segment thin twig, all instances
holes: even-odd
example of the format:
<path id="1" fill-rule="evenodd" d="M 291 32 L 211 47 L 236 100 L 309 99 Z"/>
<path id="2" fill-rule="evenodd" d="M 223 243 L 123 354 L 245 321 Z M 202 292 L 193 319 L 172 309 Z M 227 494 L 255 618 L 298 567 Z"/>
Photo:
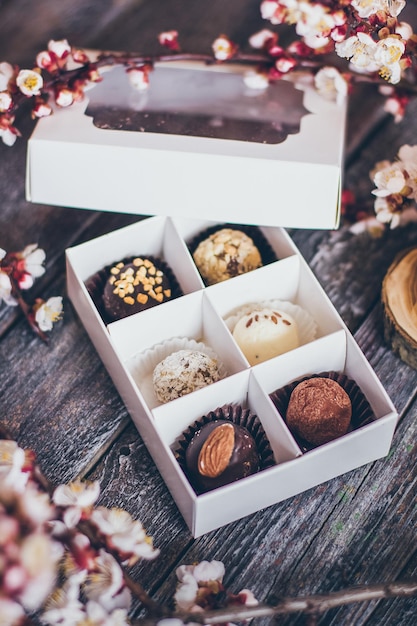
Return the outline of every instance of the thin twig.
<path id="1" fill-rule="evenodd" d="M 179 613 L 174 615 L 185 622 L 190 621 L 206 624 L 215 624 L 265 617 L 296 613 L 313 614 L 319 614 L 346 604 L 398 597 L 412 597 L 417 595 L 417 580 L 411 580 L 375 585 L 362 585 L 323 595 L 308 595 L 295 598 L 291 597 L 283 598 L 276 604 L 272 605 L 262 604 L 253 607 L 241 606 L 232 606 L 203 613 Z"/>

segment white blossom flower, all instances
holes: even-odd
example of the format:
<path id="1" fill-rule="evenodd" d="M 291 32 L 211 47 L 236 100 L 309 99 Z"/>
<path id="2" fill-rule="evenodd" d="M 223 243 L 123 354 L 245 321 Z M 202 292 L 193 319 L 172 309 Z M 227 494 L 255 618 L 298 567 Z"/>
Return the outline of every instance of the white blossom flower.
<path id="1" fill-rule="evenodd" d="M 406 41 L 411 38 L 413 34 L 413 30 L 411 26 L 406 22 L 400 22 L 396 25 L 395 29 L 395 33 L 401 36 L 401 38 L 405 41 Z"/>
<path id="2" fill-rule="evenodd" d="M 417 146 L 403 145 L 399 150 L 398 155 L 399 161 L 403 164 L 403 168 L 407 173 L 407 183 L 411 189 L 411 192 L 408 197 L 412 197 L 413 199 L 417 201 Z"/>
<path id="3" fill-rule="evenodd" d="M 205 584 L 216 582 L 221 585 L 225 571 L 224 564 L 219 561 L 214 560 L 210 562 L 203 561 L 195 565 L 182 565 L 177 568 L 176 573 L 179 583 L 174 598 L 178 609 L 191 612 L 201 611 L 201 608 L 196 603 L 199 586 L 205 586 Z"/>
<path id="4" fill-rule="evenodd" d="M 265 90 L 269 85 L 268 75 L 266 73 L 259 71 L 251 71 L 253 70 L 245 72 L 243 79 L 246 86 L 251 89 L 259 91 Z"/>
<path id="5" fill-rule="evenodd" d="M 78 584 L 74 583 L 72 579 L 68 579 L 62 587 L 56 588 L 50 596 L 45 604 L 44 611 L 41 616 L 42 622 L 52 626 L 73 626 L 85 617 L 84 605 L 79 601 L 80 588 Z"/>
<path id="6" fill-rule="evenodd" d="M 96 507 L 91 516 L 91 521 L 95 524 L 99 531 L 108 537 L 108 545 L 112 548 L 117 550 L 123 558 L 128 559 L 131 564 L 131 556 L 138 558 L 152 559 L 159 555 L 159 550 L 154 549 L 151 538 L 147 535 L 142 525 L 138 520 L 134 520 L 128 512 L 119 508 L 114 508 L 108 509 L 104 507 Z"/>
<path id="7" fill-rule="evenodd" d="M 30 244 L 24 248 L 21 254 L 21 258 L 23 259 L 25 272 L 34 278 L 40 277 L 45 273 L 45 269 L 43 265 L 46 257 L 45 251 L 43 249 L 39 248 L 37 244 Z M 30 288 L 28 287 L 22 287 L 22 284 L 20 288 Z"/>
<path id="8" fill-rule="evenodd" d="M 298 35 L 302 37 L 307 45 L 315 49 L 322 47 L 328 43 L 330 34 L 335 25 L 335 22 L 333 17 L 326 7 L 320 4 L 312 4 L 309 2 L 299 2 L 298 6 L 301 13 L 299 18 L 296 23 L 296 31 Z"/>
<path id="9" fill-rule="evenodd" d="M 124 626 L 130 624 L 128 618 L 126 609 L 117 608 L 108 612 L 102 605 L 94 601 L 90 600 L 86 605 L 86 620 L 79 625 L 80 626 L 106 626 Z"/>
<path id="10" fill-rule="evenodd" d="M 338 55 L 341 57 L 350 59 L 351 63 L 358 68 L 370 72 L 378 71 L 379 66 L 375 61 L 374 56 L 377 45 L 370 36 L 359 31 L 357 34 L 350 37 L 344 41 L 335 44 L 335 48 Z"/>
<path id="11" fill-rule="evenodd" d="M 77 480 L 65 485 L 61 485 L 56 488 L 53 494 L 53 502 L 58 506 L 65 507 L 64 516 L 64 522 L 70 527 L 75 526 L 81 518 L 83 511 L 90 510 L 95 503 L 99 495 L 100 487 L 98 481 L 83 481 Z"/>
<path id="12" fill-rule="evenodd" d="M 48 43 L 48 50 L 54 54 L 60 59 L 66 58 L 71 51 L 71 47 L 66 39 L 61 40 L 50 40 Z"/>
<path id="13" fill-rule="evenodd" d="M 336 68 L 332 67 L 322 67 L 314 77 L 316 90 L 325 98 L 336 101 L 339 103 L 343 102 L 347 94 L 348 85 L 344 78 Z"/>
<path id="14" fill-rule="evenodd" d="M 367 18 L 381 11 L 385 12 L 392 17 L 397 17 L 404 7 L 406 3 L 405 0 L 352 0 L 351 4 L 356 10 L 360 18 Z"/>
<path id="15" fill-rule="evenodd" d="M 29 477 L 29 473 L 23 471 L 23 469 L 26 459 L 24 450 L 18 446 L 17 442 L 10 440 L 0 440 L 0 476 L 3 480 L 3 484 L 12 486 L 15 492 L 20 492 L 24 491 L 26 485 Z M 1 279 L 3 274 L 0 271 L 0 297 L 1 295 Z"/>
<path id="16" fill-rule="evenodd" d="M 376 238 L 381 237 L 385 230 L 384 225 L 382 221 L 378 220 L 376 216 L 372 216 L 365 219 L 362 219 L 356 222 L 349 227 L 349 230 L 352 234 L 357 235 L 365 232 L 369 233 L 372 237 Z"/>
<path id="17" fill-rule="evenodd" d="M 394 96 L 390 97 L 386 97 L 384 103 L 384 111 L 392 115 L 395 123 L 399 123 L 403 120 L 405 112 L 405 107 L 401 100 Z"/>
<path id="18" fill-rule="evenodd" d="M 191 566 L 193 575 L 198 582 L 202 582 L 215 581 L 222 582 L 225 573 L 225 569 L 224 564 L 220 561 L 213 560 L 212 562 L 207 561 L 203 561 L 199 563 L 194 566 Z"/>
<path id="19" fill-rule="evenodd" d="M 212 47 L 215 58 L 220 61 L 224 61 L 232 57 L 236 49 L 235 45 L 233 44 L 227 36 L 221 35 L 213 42 Z"/>
<path id="20" fill-rule="evenodd" d="M 11 108 L 13 101 L 11 96 L 9 92 L 5 91 L 1 91 L 0 94 L 0 113 L 2 112 L 6 112 Z"/>
<path id="21" fill-rule="evenodd" d="M 401 78 L 401 68 L 400 61 L 405 49 L 404 43 L 398 37 L 388 37 L 378 42 L 374 53 L 374 60 L 379 66 L 379 71 L 382 77 L 388 80 L 393 84 L 395 84 L 399 82 Z"/>
<path id="22" fill-rule="evenodd" d="M 400 212 L 394 211 L 392 205 L 388 202 L 386 198 L 380 198 L 378 197 L 375 202 L 374 206 L 376 214 L 376 219 L 384 224 L 390 224 L 390 228 L 393 229 L 400 225 Z"/>
<path id="23" fill-rule="evenodd" d="M 128 68 L 127 73 L 130 85 L 136 90 L 141 91 L 146 91 L 149 87 L 149 70 L 146 65 L 141 67 L 136 67 Z"/>
<path id="24" fill-rule="evenodd" d="M 192 573 L 182 575 L 181 582 L 178 586 L 174 596 L 175 603 L 178 610 L 187 612 L 192 611 L 197 611 L 201 610 L 196 604 L 198 589 L 198 583 L 192 575 Z"/>
<path id="25" fill-rule="evenodd" d="M 0 626 L 18 626 L 25 621 L 25 613 L 23 607 L 18 603 L 6 597 L 0 596 Z"/>
<path id="26" fill-rule="evenodd" d="M 85 593 L 89 600 L 94 600 L 100 603 L 108 611 L 120 608 L 123 609 L 129 609 L 131 598 L 130 590 L 124 584 L 123 573 L 119 565 L 112 555 L 101 549 L 99 555 L 95 560 L 95 570 L 89 574 L 83 587 Z"/>
<path id="27" fill-rule="evenodd" d="M 13 146 L 17 138 L 18 134 L 15 130 L 9 127 L 10 128 L 3 128 L 5 129 L 0 128 L 0 136 L 4 144 L 10 147 Z"/>
<path id="28" fill-rule="evenodd" d="M 0 91 L 7 91 L 10 79 L 13 77 L 14 71 L 12 65 L 7 62 L 0 62 Z"/>
<path id="29" fill-rule="evenodd" d="M 54 323 L 58 321 L 62 318 L 62 312 L 63 308 L 61 296 L 55 296 L 50 298 L 36 309 L 35 319 L 41 331 L 50 331 L 52 328 Z"/>
<path id="30" fill-rule="evenodd" d="M 19 72 L 16 79 L 16 83 L 20 90 L 24 95 L 29 96 L 39 95 L 43 86 L 43 80 L 42 76 L 37 71 L 24 69 Z"/>
<path id="31" fill-rule="evenodd" d="M 268 29 L 262 29 L 252 35 L 249 39 L 249 43 L 252 47 L 256 49 L 260 49 L 264 48 L 266 44 L 270 41 L 274 41 L 277 37 L 275 33 Z"/>
<path id="32" fill-rule="evenodd" d="M 54 513 L 54 509 L 51 505 L 49 495 L 46 493 L 40 491 L 31 484 L 28 483 L 19 500 L 18 509 L 20 515 L 25 519 L 29 521 L 32 525 L 41 526 L 52 518 Z"/>
<path id="33" fill-rule="evenodd" d="M 408 173 L 412 178 L 417 177 L 417 145 L 411 146 L 407 144 L 401 146 L 398 152 L 398 158 L 403 164 Z"/>
<path id="34" fill-rule="evenodd" d="M 171 50 L 179 50 L 178 37 L 178 31 L 172 30 L 163 32 L 158 35 L 158 40 L 161 45 L 166 47 Z"/>
<path id="35" fill-rule="evenodd" d="M 8 305 L 16 306 L 17 302 L 16 301 L 11 294 L 12 290 L 12 286 L 8 275 L 0 270 L 0 304 L 2 300 Z"/>
<path id="36" fill-rule="evenodd" d="M 157 622 L 157 626 L 184 626 L 184 622 L 178 618 L 163 618 Z M 190 625 L 190 622 L 187 622 L 188 625 Z"/>
<path id="37" fill-rule="evenodd" d="M 403 170 L 400 163 L 393 163 L 375 171 L 373 179 L 377 189 L 372 191 L 373 194 L 378 197 L 386 197 L 395 193 L 401 193 L 407 184 Z"/>
<path id="38" fill-rule="evenodd" d="M 65 108 L 71 106 L 74 102 L 74 95 L 73 91 L 65 87 L 58 89 L 55 95 L 55 101 L 58 106 Z"/>
<path id="39" fill-rule="evenodd" d="M 274 21 L 275 17 L 278 7 L 278 2 L 275 0 L 263 0 L 260 6 L 261 16 L 262 18 L 270 21 L 274 24 L 279 22 Z"/>
<path id="40" fill-rule="evenodd" d="M 238 594 L 240 599 L 243 600 L 243 604 L 246 606 L 250 607 L 257 606 L 259 603 L 252 591 L 248 589 L 243 589 Z"/>
<path id="41" fill-rule="evenodd" d="M 48 536 L 42 533 L 32 533 L 23 539 L 20 549 L 20 561 L 21 565 L 25 571 L 27 579 L 23 588 L 19 594 L 18 599 L 27 610 L 35 610 L 39 608 L 51 591 L 56 581 L 58 567 L 58 563 L 62 553 L 54 549 L 53 542 Z"/>
<path id="42" fill-rule="evenodd" d="M 47 117 L 51 115 L 52 113 L 52 109 L 50 105 L 42 100 L 38 101 L 32 109 L 32 113 L 33 117 L 40 118 Z"/>

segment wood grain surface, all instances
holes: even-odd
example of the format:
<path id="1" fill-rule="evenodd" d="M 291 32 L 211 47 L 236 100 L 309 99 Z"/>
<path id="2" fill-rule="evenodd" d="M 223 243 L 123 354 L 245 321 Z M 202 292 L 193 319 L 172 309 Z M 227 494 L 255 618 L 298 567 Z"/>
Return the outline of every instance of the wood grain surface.
<path id="1" fill-rule="evenodd" d="M 32 334 L 18 308 L 0 306 L 0 419 L 22 446 L 33 448 L 44 471 L 53 482 L 62 483 L 78 476 L 99 479 L 102 489 L 100 504 L 123 507 L 141 520 L 163 555 L 155 561 L 139 563 L 131 572 L 158 601 L 169 602 L 175 588 L 175 568 L 182 563 L 214 559 L 222 560 L 226 567 L 226 584 L 233 592 L 249 587 L 261 601 L 291 594 L 324 593 L 350 586 L 417 578 L 416 504 L 417 416 L 416 392 L 417 372 L 395 357 L 384 342 L 380 293 L 383 276 L 398 251 L 417 244 L 417 224 L 388 232 L 376 239 L 368 233 L 353 235 L 346 223 L 337 231 L 291 231 L 293 238 L 372 365 L 401 415 L 389 457 L 362 467 L 308 491 L 194 540 L 189 532 L 130 417 L 66 295 L 64 251 L 67 247 L 135 221 L 141 217 L 29 204 L 25 198 L 25 165 L 27 141 L 34 123 L 23 119 L 19 124 L 23 136 L 12 149 L 0 144 L 0 247 L 10 251 L 22 249 L 27 243 L 36 242 L 47 252 L 46 274 L 35 282 L 30 297 L 64 294 L 65 318 L 52 333 L 48 347 Z M 100 0 L 58 2 L 51 0 L 0 0 L 0 58 L 27 67 L 49 39 L 68 38 L 75 46 L 132 51 L 160 51 L 155 37 L 161 30 L 178 29 L 184 49 L 205 53 L 217 35 L 224 32 L 245 48 L 249 34 L 266 25 L 260 18 L 259 0 L 200 1 L 194 0 Z M 404 121 L 397 125 L 383 112 L 381 96 L 364 86 L 350 98 L 344 185 L 354 191 L 360 203 L 372 201 L 369 172 L 378 160 L 394 158 L 402 143 L 417 144 L 417 101 L 412 101 Z M 350 605 L 326 612 L 317 622 L 323 626 L 413 626 L 417 620 L 417 599 L 395 599 Z M 282 617 L 274 623 L 294 626 L 306 623 L 301 615 Z M 407 20 L 417 24 L 416 4 L 409 3 Z M 68 184 L 77 184 L 76 164 L 68 176 Z M 141 616 L 141 607 L 135 604 L 131 616 Z"/>

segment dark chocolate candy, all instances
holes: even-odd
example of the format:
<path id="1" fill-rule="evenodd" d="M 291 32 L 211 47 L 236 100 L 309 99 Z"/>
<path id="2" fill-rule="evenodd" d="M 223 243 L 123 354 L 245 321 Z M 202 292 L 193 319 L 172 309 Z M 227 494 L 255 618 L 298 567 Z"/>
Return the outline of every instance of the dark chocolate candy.
<path id="1" fill-rule="evenodd" d="M 217 488 L 253 474 L 259 470 L 260 460 L 256 444 L 254 439 L 247 429 L 228 420 L 215 420 L 205 424 L 198 429 L 191 440 L 185 452 L 185 461 L 187 473 L 191 483 L 198 492 L 204 492 Z"/>
<path id="2" fill-rule="evenodd" d="M 165 273 L 150 259 L 137 257 L 127 264 L 121 262 L 114 265 L 110 268 L 110 275 L 105 285 L 103 295 L 103 303 L 105 311 L 111 320 L 117 320 L 152 307 L 168 300 L 172 297 L 171 285 Z"/>

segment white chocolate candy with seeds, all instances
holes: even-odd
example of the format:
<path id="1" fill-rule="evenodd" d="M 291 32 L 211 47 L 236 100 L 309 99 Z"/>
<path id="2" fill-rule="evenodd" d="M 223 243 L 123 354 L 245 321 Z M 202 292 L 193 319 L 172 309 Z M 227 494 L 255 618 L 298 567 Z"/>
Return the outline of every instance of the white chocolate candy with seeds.
<path id="1" fill-rule="evenodd" d="M 266 308 L 260 310 L 256 310 L 243 316 L 236 324 L 233 331 L 233 337 L 245 356 L 251 366 L 255 365 L 296 348 L 300 345 L 297 324 L 293 317 L 287 313 L 277 309 L 278 310 Z"/>

